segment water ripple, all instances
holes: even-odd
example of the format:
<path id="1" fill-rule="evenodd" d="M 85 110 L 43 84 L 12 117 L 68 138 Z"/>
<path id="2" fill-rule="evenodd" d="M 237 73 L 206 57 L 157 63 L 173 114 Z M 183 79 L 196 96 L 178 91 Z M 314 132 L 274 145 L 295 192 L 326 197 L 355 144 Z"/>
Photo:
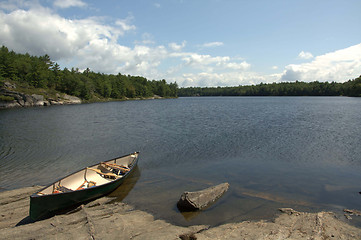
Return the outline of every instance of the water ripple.
<path id="1" fill-rule="evenodd" d="M 256 97 L 252 98 L 230 97 L 220 98 L 185 98 L 156 101 L 133 101 L 0 111 L 0 189 L 8 189 L 39 184 L 47 184 L 74 171 L 91 164 L 135 151 L 141 151 L 141 160 L 139 166 L 143 176 L 137 181 L 145 186 L 137 192 L 137 186 L 132 192 L 137 196 L 146 195 L 147 199 L 127 197 L 136 201 L 144 201 L 143 205 L 148 205 L 146 201 L 153 201 L 163 205 L 165 200 L 158 198 L 159 191 L 151 196 L 142 192 L 154 188 L 144 183 L 151 178 L 158 182 L 158 171 L 165 172 L 171 177 L 162 179 L 164 192 L 178 184 L 174 192 L 181 192 L 186 184 L 190 187 L 200 187 L 196 183 L 229 181 L 240 189 L 249 188 L 253 191 L 266 191 L 270 195 L 279 195 L 296 197 L 302 200 L 325 204 L 344 205 L 350 208 L 359 204 L 350 194 L 350 189 L 356 189 L 356 183 L 361 181 L 359 173 L 361 169 L 361 149 L 359 145 L 361 138 L 360 112 L 361 99 L 353 98 L 338 98 Z M 340 191 L 326 191 L 325 183 Z M 347 192 L 338 186 L 349 186 Z M 198 179 L 188 184 L 186 179 Z M 174 179 L 183 179 L 175 184 Z M 239 197 L 235 197 L 235 201 L 239 201 Z M 234 202 L 231 206 L 239 206 Z"/>

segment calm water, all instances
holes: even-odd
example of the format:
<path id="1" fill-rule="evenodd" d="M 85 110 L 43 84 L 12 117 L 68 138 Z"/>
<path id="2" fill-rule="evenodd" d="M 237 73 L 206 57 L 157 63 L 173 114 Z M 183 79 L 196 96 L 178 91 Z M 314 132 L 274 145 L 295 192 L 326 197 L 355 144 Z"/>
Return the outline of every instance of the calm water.
<path id="1" fill-rule="evenodd" d="M 215 225 L 229 222 L 253 219 L 268 219 L 276 216 L 278 207 L 292 207 L 298 210 L 312 211 L 331 210 L 342 216 L 342 208 L 361 209 L 361 102 L 361 98 L 331 97 L 214 97 L 210 98 L 184 98 L 164 100 L 131 101 L 37 108 L 0 110 L 0 190 L 36 185 L 46 185 L 67 174 L 91 164 L 136 151 L 141 152 L 138 170 L 123 185 L 111 194 L 121 201 L 127 202 L 160 218 L 180 225 L 203 224 Z M 176 207 L 176 203 L 183 191 L 193 191 L 227 181 L 231 185 L 229 191 L 216 203 L 203 212 L 181 214 Z M 353 223 L 359 225 L 361 221 L 354 218 Z"/>

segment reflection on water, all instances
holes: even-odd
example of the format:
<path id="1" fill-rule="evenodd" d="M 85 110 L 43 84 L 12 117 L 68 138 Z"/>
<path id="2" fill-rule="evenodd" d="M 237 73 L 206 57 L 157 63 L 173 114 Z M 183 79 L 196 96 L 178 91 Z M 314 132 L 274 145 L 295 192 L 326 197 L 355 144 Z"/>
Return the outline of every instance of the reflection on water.
<path id="1" fill-rule="evenodd" d="M 0 189 L 10 189 L 34 185 L 46 185 L 68 174 L 87 166 L 140 150 L 139 170 L 111 195 L 123 201 L 153 214 L 157 217 L 181 225 L 204 224 L 215 225 L 228 222 L 257 219 L 269 219 L 275 216 L 279 207 L 292 207 L 300 211 L 311 211 L 330 210 L 342 215 L 343 208 L 361 209 L 361 150 L 359 146 L 361 141 L 361 98 L 329 97 L 212 97 L 208 98 L 186 98 L 162 100 L 118 102 L 5 110 L 0 111 Z M 223 182 L 230 182 L 229 192 L 203 212 L 181 214 L 175 206 L 183 191 L 197 191 Z"/>
<path id="2" fill-rule="evenodd" d="M 138 165 L 136 167 L 133 171 L 116 190 L 109 194 L 109 195 L 107 196 L 116 198 L 115 201 L 117 201 L 121 202 L 130 192 L 132 190 L 139 179 L 141 175 Z"/>
<path id="3" fill-rule="evenodd" d="M 356 194 L 359 184 L 351 179 L 342 182 L 338 179 L 333 179 L 334 175 L 329 170 L 318 176 L 318 171 L 311 172 L 306 169 L 300 169 L 291 173 L 287 173 L 290 166 L 286 166 L 282 169 L 278 166 L 267 165 L 262 168 L 251 164 L 236 164 L 232 161 L 219 164 L 214 163 L 210 166 L 204 166 L 200 169 L 187 167 L 185 171 L 181 168 L 170 171 L 143 171 L 141 179 L 135 186 L 124 201 L 133 205 L 137 208 L 151 213 L 158 218 L 162 218 L 176 224 L 185 226 L 195 224 L 206 224 L 215 225 L 235 221 L 267 219 L 271 219 L 279 213 L 277 209 L 283 207 L 291 207 L 300 211 L 311 211 L 330 210 L 337 211 L 342 218 L 342 211 L 346 203 L 355 208 L 359 205 L 359 199 Z M 177 207 L 177 202 L 184 191 L 197 191 L 223 182 L 230 182 L 230 189 L 219 200 L 204 211 L 180 213 Z M 349 185 L 348 191 L 330 192 L 326 188 L 331 184 L 337 185 L 340 183 Z M 258 171 L 249 170 L 255 167 L 259 168 Z M 232 174 L 222 174 L 228 172 Z"/>
<path id="4" fill-rule="evenodd" d="M 184 218 L 185 220 L 189 222 L 203 212 L 201 211 L 189 211 L 187 212 L 180 212 L 180 213 Z"/>

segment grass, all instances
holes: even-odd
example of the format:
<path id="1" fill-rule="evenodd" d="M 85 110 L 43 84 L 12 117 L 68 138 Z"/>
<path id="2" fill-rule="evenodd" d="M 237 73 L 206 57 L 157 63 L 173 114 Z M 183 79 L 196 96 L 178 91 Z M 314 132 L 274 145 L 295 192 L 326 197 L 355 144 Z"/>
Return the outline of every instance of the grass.
<path id="1" fill-rule="evenodd" d="M 7 79 L 6 81 L 12 84 L 15 84 L 16 88 L 14 89 L 9 89 L 9 90 L 22 93 L 28 95 L 30 95 L 35 94 L 44 96 L 45 99 L 49 99 L 49 98 L 53 99 L 57 99 L 57 95 L 59 95 L 61 96 L 65 94 L 60 92 L 54 89 L 48 88 L 47 89 L 43 88 L 36 88 L 32 86 L 31 86 L 25 82 L 18 82 L 11 81 Z"/>
<path id="2" fill-rule="evenodd" d="M 0 95 L 0 101 L 11 102 L 9 101 L 13 101 L 16 99 L 13 97 L 8 96 Z"/>

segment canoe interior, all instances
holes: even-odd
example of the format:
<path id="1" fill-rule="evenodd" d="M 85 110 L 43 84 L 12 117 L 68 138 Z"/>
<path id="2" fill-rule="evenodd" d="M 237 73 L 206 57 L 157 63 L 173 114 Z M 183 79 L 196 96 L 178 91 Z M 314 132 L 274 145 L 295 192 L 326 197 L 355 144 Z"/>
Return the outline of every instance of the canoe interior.
<path id="1" fill-rule="evenodd" d="M 103 185 L 125 177 L 129 172 L 137 158 L 139 153 L 136 152 L 132 154 L 107 161 L 90 166 L 72 174 L 57 181 L 45 188 L 36 193 L 35 193 L 33 197 L 47 195 L 52 195 L 67 192 L 79 191 Z"/>

